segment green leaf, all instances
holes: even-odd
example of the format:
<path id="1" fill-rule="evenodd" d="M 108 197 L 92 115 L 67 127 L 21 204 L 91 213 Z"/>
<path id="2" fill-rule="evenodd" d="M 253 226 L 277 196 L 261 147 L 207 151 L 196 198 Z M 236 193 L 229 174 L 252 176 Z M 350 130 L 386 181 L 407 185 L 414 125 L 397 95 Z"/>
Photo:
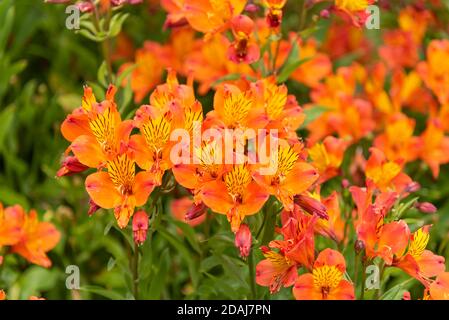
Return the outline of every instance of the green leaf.
<path id="1" fill-rule="evenodd" d="M 11 4 L 11 0 L 3 0 L 0 4 L 0 19 L 1 23 L 0 32 L 0 59 L 5 51 L 7 42 L 12 30 L 15 13 L 15 8 Z"/>
<path id="2" fill-rule="evenodd" d="M 159 299 L 164 288 L 166 277 L 168 273 L 170 260 L 169 259 L 169 251 L 167 247 L 162 253 L 160 257 L 158 270 L 152 282 L 149 290 L 148 299 L 156 300 Z"/>
<path id="3" fill-rule="evenodd" d="M 22 299 L 27 299 L 33 295 L 40 295 L 40 292 L 52 289 L 56 284 L 58 280 L 58 273 L 56 269 L 47 269 L 37 266 L 33 266 L 26 270 L 20 278 L 20 285 L 21 291 L 20 295 Z"/>
<path id="4" fill-rule="evenodd" d="M 198 275 L 198 271 L 195 263 L 192 257 L 191 251 L 187 249 L 183 243 L 168 232 L 160 228 L 156 231 L 159 234 L 173 246 L 179 253 L 183 258 L 188 265 L 189 271 L 194 287 L 196 288 L 198 284 L 199 279 Z"/>
<path id="5" fill-rule="evenodd" d="M 103 61 L 100 66 L 97 73 L 97 78 L 100 84 L 105 88 L 108 86 L 106 79 L 107 71 L 107 66 L 106 61 Z"/>
<path id="6" fill-rule="evenodd" d="M 171 222 L 181 229 L 188 242 L 197 253 L 201 254 L 201 251 L 198 240 L 197 235 L 194 229 L 189 225 L 180 221 L 174 220 Z"/>
<path id="7" fill-rule="evenodd" d="M 114 267 L 116 263 L 116 260 L 112 257 L 110 257 L 107 264 L 107 271 L 111 271 Z"/>
<path id="8" fill-rule="evenodd" d="M 282 69 L 277 78 L 278 82 L 279 83 L 283 83 L 287 81 L 290 76 L 294 71 L 304 63 L 310 60 L 310 58 L 303 58 L 305 59 L 300 59 L 291 61 L 290 63 L 285 65 Z"/>
<path id="9" fill-rule="evenodd" d="M 98 286 L 89 285 L 91 286 L 84 286 L 80 287 L 80 291 L 84 291 L 96 294 L 109 299 L 114 300 L 124 300 L 125 297 L 115 291 L 106 289 Z"/>
<path id="10" fill-rule="evenodd" d="M 227 75 L 226 75 L 218 79 L 212 83 L 211 87 L 214 87 L 222 83 L 222 82 L 229 81 L 237 80 L 241 78 L 241 74 L 237 73 L 232 73 Z"/>
<path id="11" fill-rule="evenodd" d="M 111 38 L 116 36 L 121 32 L 122 26 L 126 19 L 128 18 L 129 14 L 127 13 L 119 13 L 115 15 L 114 15 L 111 20 L 110 23 L 110 27 L 108 35 Z"/>
<path id="12" fill-rule="evenodd" d="M 311 123 L 317 119 L 324 113 L 330 110 L 330 108 L 325 106 L 316 105 L 309 108 L 304 109 L 304 112 L 306 116 L 305 120 L 301 127 L 301 129 L 305 128 L 306 127 Z"/>

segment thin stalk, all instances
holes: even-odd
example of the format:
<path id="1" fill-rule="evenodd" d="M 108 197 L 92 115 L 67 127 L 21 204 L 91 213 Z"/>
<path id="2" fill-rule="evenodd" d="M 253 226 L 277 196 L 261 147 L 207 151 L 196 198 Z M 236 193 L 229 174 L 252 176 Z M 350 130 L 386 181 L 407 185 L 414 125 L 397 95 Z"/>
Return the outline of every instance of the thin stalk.
<path id="1" fill-rule="evenodd" d="M 139 249 L 137 244 L 135 242 L 134 247 L 134 253 L 132 256 L 131 265 L 132 269 L 133 283 L 133 294 L 135 299 L 138 300 L 139 290 L 139 274 L 138 276 L 139 268 Z"/>
<path id="2" fill-rule="evenodd" d="M 248 264 L 250 281 L 251 293 L 251 299 L 254 300 L 256 299 L 256 289 L 255 274 L 254 257 L 253 250 L 251 250 L 251 251 L 248 258 Z"/>

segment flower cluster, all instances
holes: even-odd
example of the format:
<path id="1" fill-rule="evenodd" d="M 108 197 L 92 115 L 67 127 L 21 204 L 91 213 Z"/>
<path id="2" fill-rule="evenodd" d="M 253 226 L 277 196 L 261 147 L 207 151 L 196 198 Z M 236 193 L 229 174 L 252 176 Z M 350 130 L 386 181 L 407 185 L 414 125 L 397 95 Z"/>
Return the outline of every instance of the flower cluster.
<path id="1" fill-rule="evenodd" d="M 246 1 L 242 0 L 167 0 L 160 3 L 167 12 L 165 27 L 174 29 L 167 43 L 146 42 L 120 70 L 125 88 L 130 83 L 135 103 L 142 104 L 131 116 L 121 113 L 115 97 L 117 88 L 110 84 L 102 101 L 98 101 L 90 87 L 86 86 L 80 107 L 67 116 L 61 127 L 62 134 L 69 143 L 58 177 L 91 170 L 84 183 L 91 202 L 90 214 L 99 208 L 112 209 L 119 227 L 126 228 L 132 216 L 134 241 L 140 245 L 145 241 L 149 223 L 148 207 L 152 194 L 170 191 L 168 184 L 173 180 L 191 196 L 174 200 L 170 209 L 176 217 L 194 226 L 204 222 L 207 210 L 226 216 L 241 257 L 248 257 L 255 246 L 259 246 L 264 258 L 255 267 L 255 281 L 275 295 L 282 287 L 290 288 L 295 299 L 354 299 L 365 294 L 357 292 L 359 269 L 348 271 L 348 261 L 361 268 L 373 264 L 381 268 L 398 268 L 424 285 L 423 299 L 449 299 L 449 282 L 444 258 L 427 249 L 432 223 L 410 223 L 406 216 L 410 209 L 433 214 L 437 209 L 430 203 L 410 198 L 421 188 L 406 166 L 418 162 L 422 171 L 428 166 L 434 180 L 440 176 L 440 166 L 449 163 L 449 40 L 432 40 L 422 56 L 420 50 L 427 30 L 436 17 L 422 6 L 410 5 L 400 10 L 398 28 L 383 33 L 383 41 L 377 52 L 380 60 L 369 63 L 365 60 L 372 44 L 355 36 L 342 39 L 332 35 L 346 33 L 357 35 L 369 16 L 365 9 L 376 1 L 309 1 L 302 10 L 321 2 L 329 3 L 315 19 L 328 19 L 332 13 L 338 19 L 330 25 L 329 37 L 322 43 L 293 32 L 282 38 L 285 0 Z M 254 239 L 255 229 L 247 218 L 258 214 L 275 215 L 272 239 L 262 245 Z M 333 62 L 355 48 L 360 48 L 360 56 L 353 62 L 333 69 Z M 285 81 L 295 82 L 309 95 L 301 98 L 290 93 Z M 203 105 L 195 94 L 195 82 L 202 96 L 213 90 L 213 102 Z M 125 52 L 126 41 L 118 42 L 117 53 Z M 424 127 L 417 129 L 416 118 L 424 119 Z M 354 247 L 355 258 L 344 253 Z M 128 76 L 124 73 L 132 63 L 134 67 Z M 186 78 L 186 84 L 179 83 L 178 76 Z M 166 69 L 166 83 L 160 83 Z M 119 60 L 131 56 L 118 54 Z M 350 164 L 343 168 L 345 158 Z M 195 38 L 197 31 L 204 36 Z"/>

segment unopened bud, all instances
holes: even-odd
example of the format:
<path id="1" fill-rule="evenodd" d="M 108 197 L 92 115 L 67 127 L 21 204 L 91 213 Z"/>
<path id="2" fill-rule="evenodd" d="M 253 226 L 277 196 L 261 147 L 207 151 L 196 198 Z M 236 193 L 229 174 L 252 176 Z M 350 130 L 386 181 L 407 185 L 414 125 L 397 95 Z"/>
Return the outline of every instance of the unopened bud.
<path id="1" fill-rule="evenodd" d="M 207 209 L 207 208 L 204 203 L 201 202 L 200 204 L 193 204 L 188 210 L 185 216 L 185 220 L 187 221 L 192 220 L 199 217 L 205 213 Z"/>
<path id="2" fill-rule="evenodd" d="M 88 169 L 88 167 L 83 164 L 74 156 L 67 156 L 62 162 L 61 167 L 58 171 L 56 175 L 58 177 L 73 175 L 73 174 L 81 172 Z"/>
<path id="3" fill-rule="evenodd" d="M 329 10 L 325 9 L 320 12 L 320 17 L 324 19 L 328 19 L 330 17 L 330 13 Z"/>
<path id="4" fill-rule="evenodd" d="M 417 209 L 423 213 L 432 214 L 436 212 L 437 210 L 437 208 L 432 203 L 428 202 L 424 202 L 420 203 L 421 202 L 416 202 L 414 206 Z"/>
<path id="5" fill-rule="evenodd" d="M 365 249 L 365 245 L 363 241 L 359 240 L 356 240 L 354 246 L 354 247 L 356 254 L 359 254 L 361 252 Z"/>
<path id="6" fill-rule="evenodd" d="M 405 192 L 409 193 L 413 193 L 419 191 L 419 190 L 421 187 L 419 183 L 415 182 L 412 182 L 408 184 L 405 189 Z"/>
<path id="7" fill-rule="evenodd" d="M 350 183 L 349 180 L 345 179 L 342 180 L 342 185 L 343 189 L 347 189 L 350 187 Z"/>
<path id="8" fill-rule="evenodd" d="M 303 195 L 298 195 L 294 197 L 294 202 L 303 209 L 303 210 L 312 215 L 316 215 L 321 218 L 324 219 L 328 220 L 329 218 L 326 207 L 319 201 L 309 196 Z"/>
<path id="9" fill-rule="evenodd" d="M 251 232 L 247 224 L 241 224 L 239 229 L 235 235 L 235 246 L 239 249 L 241 258 L 245 258 L 248 257 L 249 253 L 250 253 L 252 241 L 252 237 Z"/>
<path id="10" fill-rule="evenodd" d="M 411 297 L 410 292 L 406 291 L 403 293 L 403 297 L 402 300 L 411 300 Z"/>
<path id="11" fill-rule="evenodd" d="M 247 5 L 246 4 L 245 11 L 251 13 L 256 13 L 259 9 L 259 8 L 256 4 L 252 3 L 251 3 Z"/>
<path id="12" fill-rule="evenodd" d="M 89 203 L 88 216 L 92 216 L 95 212 L 99 210 L 101 207 L 96 204 L 92 199 L 89 199 Z"/>
<path id="13" fill-rule="evenodd" d="M 133 237 L 136 244 L 140 245 L 144 243 L 146 239 L 149 225 L 149 218 L 145 211 L 141 210 L 137 212 L 134 215 L 132 223 L 133 231 Z"/>

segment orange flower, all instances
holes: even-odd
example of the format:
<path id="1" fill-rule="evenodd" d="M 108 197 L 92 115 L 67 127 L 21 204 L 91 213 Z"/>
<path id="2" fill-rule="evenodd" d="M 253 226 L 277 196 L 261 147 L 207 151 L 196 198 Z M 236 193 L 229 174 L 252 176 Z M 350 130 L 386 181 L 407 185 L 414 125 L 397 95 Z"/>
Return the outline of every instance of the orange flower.
<path id="1" fill-rule="evenodd" d="M 449 272 L 441 272 L 436 278 L 429 286 L 427 299 L 436 300 L 449 300 Z"/>
<path id="2" fill-rule="evenodd" d="M 2 290 L 0 290 L 0 301 L 5 300 L 6 300 L 6 293 Z"/>
<path id="3" fill-rule="evenodd" d="M 108 89 L 106 95 L 106 100 L 100 103 L 97 103 L 91 88 L 85 86 L 82 107 L 77 109 L 70 115 L 66 118 L 61 127 L 61 131 L 63 135 L 68 141 L 72 142 L 68 150 L 71 150 L 81 164 L 94 168 L 98 168 L 104 166 L 106 162 L 121 153 L 123 146 L 127 143 L 129 135 L 133 127 L 131 120 L 122 121 L 116 105 L 114 101 L 114 96 L 116 92 L 115 87 L 111 85 Z"/>
<path id="4" fill-rule="evenodd" d="M 416 67 L 419 74 L 428 88 L 431 89 L 438 98 L 440 103 L 444 105 L 449 103 L 449 40 L 432 40 L 427 48 L 427 60 L 419 63 L 417 67 Z"/>
<path id="5" fill-rule="evenodd" d="M 248 17 L 244 15 L 239 15 L 231 19 L 231 26 L 234 37 L 234 41 L 229 48 L 228 53 L 229 59 L 236 63 L 243 63 L 250 64 L 255 62 L 259 60 L 260 54 L 260 50 L 256 42 L 252 39 L 252 35 L 254 27 L 254 22 Z"/>
<path id="6" fill-rule="evenodd" d="M 14 245 L 19 242 L 23 235 L 22 228 L 25 218 L 25 214 L 21 207 L 17 205 L 15 206 L 4 209 L 2 204 L 0 202 L 0 248 L 3 246 L 9 246 Z"/>
<path id="7" fill-rule="evenodd" d="M 409 176 L 402 172 L 402 167 L 400 163 L 392 161 L 388 161 L 383 152 L 376 148 L 370 148 L 371 155 L 367 161 L 365 170 L 366 178 L 373 182 L 381 191 L 394 190 L 400 193 L 405 192 L 406 188 L 412 181 Z"/>
<path id="8" fill-rule="evenodd" d="M 385 218 L 393 205 L 398 198 L 398 194 L 394 192 L 385 192 L 378 194 L 374 203 L 372 203 L 372 198 L 374 190 L 372 185 L 368 184 L 368 188 L 351 187 L 350 190 L 355 203 L 357 207 L 357 212 L 355 215 L 355 226 L 358 240 L 362 241 L 364 245 L 366 254 L 369 258 L 381 257 L 387 265 L 392 265 L 395 257 L 400 257 L 403 253 L 403 249 L 407 246 L 410 235 L 410 231 L 407 224 L 402 220 L 385 223 Z"/>
<path id="9" fill-rule="evenodd" d="M 354 300 L 355 298 L 353 284 L 343 278 L 346 270 L 346 264 L 343 255 L 337 251 L 328 248 L 320 252 L 313 266 L 312 273 L 309 273 L 299 276 L 295 283 L 293 290 L 293 294 L 297 300 Z"/>
<path id="10" fill-rule="evenodd" d="M 235 164 L 223 175 L 223 179 L 211 181 L 206 183 L 202 186 L 199 194 L 202 201 L 215 212 L 222 214 L 226 214 L 231 226 L 233 233 L 237 232 L 241 223 L 246 216 L 255 214 L 260 211 L 269 196 L 269 194 L 253 180 L 251 169 L 248 164 Z"/>
<path id="11" fill-rule="evenodd" d="M 136 65 L 131 74 L 131 88 L 134 94 L 134 101 L 137 103 L 141 102 L 146 95 L 158 84 L 161 82 L 164 69 L 170 66 L 170 53 L 167 47 L 163 47 L 158 43 L 149 41 L 145 41 L 143 48 L 137 50 L 135 54 L 135 65 Z M 118 72 L 120 73 L 130 67 L 130 64 L 123 64 Z M 129 80 L 127 77 L 123 81 L 122 85 L 126 86 Z"/>
<path id="12" fill-rule="evenodd" d="M 305 61 L 291 74 L 291 78 L 310 87 L 314 87 L 318 85 L 318 83 L 332 72 L 332 64 L 329 58 L 326 54 L 318 52 L 318 43 L 314 38 L 310 38 L 304 41 L 300 38 L 298 39 L 299 53 L 298 59 Z"/>
<path id="13" fill-rule="evenodd" d="M 381 57 L 390 68 L 393 69 L 405 67 L 413 67 L 417 64 L 419 60 L 418 51 L 418 44 L 414 42 L 413 35 L 412 33 L 398 29 L 396 30 L 388 31 L 383 35 L 384 41 L 384 45 L 379 48 L 379 54 Z"/>
<path id="14" fill-rule="evenodd" d="M 429 24 L 433 22 L 433 17 L 431 12 L 427 10 L 419 9 L 414 6 L 410 5 L 401 10 L 399 14 L 399 25 L 402 30 L 409 32 L 413 35 L 413 39 L 417 44 L 421 44 Z"/>
<path id="15" fill-rule="evenodd" d="M 92 174 L 87 177 L 85 183 L 86 189 L 92 200 L 99 206 L 106 209 L 110 209 L 114 208 L 114 213 L 120 228 L 126 227 L 136 208 L 145 204 L 155 185 L 153 174 L 146 171 L 135 173 L 135 162 L 126 152 L 122 155 L 118 156 L 114 159 L 107 162 L 107 171 L 100 171 Z"/>
<path id="16" fill-rule="evenodd" d="M 197 40 L 194 46 L 192 53 L 186 58 L 184 71 L 200 83 L 198 91 L 202 95 L 206 94 L 215 82 L 230 74 L 238 74 L 245 75 L 252 74 L 251 68 L 245 64 L 237 64 L 228 59 L 227 53 L 231 43 L 223 34 L 217 34 L 206 40 Z M 235 83 L 234 79 L 221 82 L 224 83 Z"/>
<path id="17" fill-rule="evenodd" d="M 316 232 L 322 235 L 330 238 L 337 242 L 341 242 L 344 238 L 344 234 L 345 222 L 342 218 L 340 208 L 339 197 L 336 191 L 333 191 L 327 198 L 321 199 L 321 203 L 325 206 L 328 219 L 324 219 L 322 218 L 317 221 L 315 228 Z"/>
<path id="18" fill-rule="evenodd" d="M 205 33 L 210 33 L 221 32 L 227 27 L 230 20 L 242 12 L 246 4 L 247 0 L 224 0 L 220 1 L 208 0 L 184 0 L 184 5 L 185 17 L 193 29 Z"/>
<path id="19" fill-rule="evenodd" d="M 445 164 L 449 162 L 449 137 L 445 136 L 441 123 L 439 119 L 429 119 L 426 130 L 422 133 L 421 137 L 422 141 L 422 147 L 420 151 L 419 157 L 428 164 L 431 170 L 434 177 L 437 178 L 439 174 L 440 166 L 441 164 Z"/>
<path id="20" fill-rule="evenodd" d="M 373 130 L 375 124 L 373 120 L 372 107 L 368 101 L 354 97 L 356 93 L 357 82 L 363 80 L 367 73 L 358 65 L 353 65 L 350 67 L 343 67 L 338 69 L 335 75 L 331 75 L 327 77 L 325 83 L 319 85 L 314 88 L 311 94 L 313 104 L 309 105 L 312 109 L 315 105 L 327 107 L 327 110 L 319 117 L 307 126 L 310 132 L 309 139 L 310 143 L 313 144 L 327 136 L 336 133 L 342 138 L 355 142 L 365 136 Z"/>
<path id="21" fill-rule="evenodd" d="M 254 127 L 265 127 L 267 130 L 274 129 L 278 130 L 278 136 L 293 143 L 298 140 L 296 131 L 304 121 L 305 114 L 293 95 L 288 95 L 288 88 L 284 85 L 277 85 L 275 77 L 269 77 L 251 84 L 251 88 L 253 92 L 256 106 L 254 110 L 259 110 L 257 121 L 251 125 Z"/>
<path id="22" fill-rule="evenodd" d="M 336 12 L 346 20 L 351 21 L 354 26 L 361 27 L 369 16 L 368 12 L 366 10 L 370 4 L 372 4 L 377 0 L 335 0 L 335 4 Z"/>
<path id="23" fill-rule="evenodd" d="M 374 141 L 374 146 L 383 151 L 386 156 L 389 160 L 403 163 L 407 163 L 413 161 L 417 158 L 420 146 L 419 138 L 413 136 L 415 125 L 414 119 L 409 118 L 405 115 L 399 112 L 398 114 L 391 116 L 386 125 L 384 132 L 376 137 Z"/>
<path id="24" fill-rule="evenodd" d="M 244 130 L 248 128 L 263 128 L 266 122 L 266 119 L 262 108 L 258 107 L 255 101 L 254 94 L 251 90 L 244 91 L 234 85 L 225 84 L 217 88 L 214 98 L 214 110 L 207 114 L 205 121 L 207 127 L 212 127 L 232 129 L 240 129 Z"/>
<path id="25" fill-rule="evenodd" d="M 24 221 L 22 227 L 22 235 L 19 241 L 11 247 L 11 251 L 20 255 L 32 263 L 39 265 L 46 268 L 50 267 L 52 264 L 46 253 L 54 248 L 58 243 L 61 237 L 60 232 L 55 228 L 53 224 L 46 222 L 39 222 L 38 219 L 37 212 L 33 210 L 26 216 L 21 207 L 16 206 L 14 209 L 22 212 L 18 214 L 24 217 Z"/>
<path id="26" fill-rule="evenodd" d="M 277 292 L 282 286 L 289 287 L 294 284 L 298 275 L 297 270 L 301 265 L 311 270 L 314 259 L 314 227 L 318 217 L 304 214 L 299 207 L 295 206 L 294 212 L 289 212 L 285 210 L 281 213 L 282 228 L 279 230 L 284 240 L 274 240 L 269 243 L 270 248 L 264 247 L 261 248 L 265 258 L 256 267 L 256 283 L 262 286 L 268 286 L 271 294 Z M 272 249 L 280 250 L 278 252 Z"/>
<path id="27" fill-rule="evenodd" d="M 430 237 L 429 231 L 431 226 L 427 225 L 427 226 L 422 227 L 410 236 L 410 241 L 406 250 L 406 247 L 400 248 L 398 252 L 404 252 L 404 254 L 393 262 L 394 265 L 402 269 L 426 285 L 430 282 L 429 278 L 433 277 L 445 271 L 445 258 L 437 255 L 426 249 L 426 247 L 429 241 Z"/>
<path id="28" fill-rule="evenodd" d="M 161 6 L 168 12 L 164 25 L 164 26 L 170 28 L 182 26 L 188 23 L 185 17 L 185 13 L 183 9 L 185 0 L 161 0 L 160 2 Z"/>
<path id="29" fill-rule="evenodd" d="M 298 143 L 292 147 L 286 143 L 279 145 L 277 155 L 270 157 L 270 168 L 275 169 L 268 174 L 255 173 L 254 177 L 258 184 L 268 191 L 272 195 L 276 196 L 282 203 L 287 210 L 292 211 L 294 206 L 293 197 L 306 191 L 318 178 L 318 173 L 315 168 L 306 162 L 301 157 L 303 146 Z"/>
<path id="30" fill-rule="evenodd" d="M 287 1 L 288 0 L 264 0 L 263 2 L 267 9 L 266 20 L 267 18 L 268 26 L 271 28 L 275 29 L 279 28 L 282 22 L 282 10 L 285 5 Z"/>
<path id="31" fill-rule="evenodd" d="M 334 136 L 327 136 L 323 141 L 323 143 L 316 143 L 310 148 L 308 150 L 310 157 L 312 160 L 312 165 L 317 169 L 320 176 L 319 183 L 326 181 L 338 175 L 340 166 L 343 160 L 344 153 L 347 147 L 347 143 L 345 140 L 333 137 Z"/>

